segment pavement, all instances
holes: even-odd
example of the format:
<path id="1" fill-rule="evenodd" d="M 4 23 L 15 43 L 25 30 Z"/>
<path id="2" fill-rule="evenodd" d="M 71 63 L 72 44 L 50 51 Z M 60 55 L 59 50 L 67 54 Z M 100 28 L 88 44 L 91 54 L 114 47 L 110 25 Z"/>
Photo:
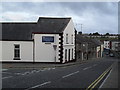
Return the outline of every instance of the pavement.
<path id="1" fill-rule="evenodd" d="M 59 67 L 69 66 L 74 65 L 85 63 L 93 61 L 95 61 L 100 60 L 105 58 L 93 58 L 95 59 L 84 60 L 82 61 L 78 59 L 78 60 L 75 61 L 77 62 L 71 62 L 60 64 L 56 64 L 52 63 L 54 64 L 50 63 L 26 63 L 28 62 L 23 63 L 19 62 L 21 63 L 14 63 L 16 62 L 12 63 L 5 63 L 7 62 L 3 63 L 2 62 L 2 66 L 3 70 L 5 67 L 5 69 L 10 68 L 33 68 L 31 69 L 36 68 L 46 68 Z"/>
<path id="2" fill-rule="evenodd" d="M 109 74 L 107 78 L 104 80 L 102 86 L 101 84 L 101 88 L 114 88 L 118 89 L 119 88 L 120 90 L 120 86 L 118 86 L 119 81 L 118 83 L 119 79 L 118 78 L 118 73 L 120 73 L 120 62 L 115 62 L 112 68 L 112 70 Z M 119 65 L 119 69 L 118 67 Z"/>

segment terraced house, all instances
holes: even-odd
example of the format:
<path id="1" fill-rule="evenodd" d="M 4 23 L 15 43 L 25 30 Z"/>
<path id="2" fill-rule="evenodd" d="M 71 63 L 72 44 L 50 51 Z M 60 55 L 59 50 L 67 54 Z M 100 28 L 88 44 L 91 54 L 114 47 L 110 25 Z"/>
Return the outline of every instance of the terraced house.
<path id="1" fill-rule="evenodd" d="M 76 36 L 76 44 L 77 50 L 76 48 L 77 56 L 77 60 L 86 60 L 90 59 L 103 57 L 103 45 L 101 41 L 100 43 L 100 41 L 96 39 L 92 39 L 85 36 L 82 36 L 82 35 L 78 33 Z"/>
<path id="2" fill-rule="evenodd" d="M 44 17 L 40 17 L 37 22 L 17 22 L 1 23 L 2 25 L 2 36 L 0 39 L 0 44 L 2 44 L 2 48 L 1 46 L 2 51 L 0 55 L 1 61 L 2 62 L 48 62 L 59 63 L 63 63 L 76 60 L 75 57 L 75 32 L 76 32 L 74 28 L 73 22 L 71 18 L 58 18 Z"/>

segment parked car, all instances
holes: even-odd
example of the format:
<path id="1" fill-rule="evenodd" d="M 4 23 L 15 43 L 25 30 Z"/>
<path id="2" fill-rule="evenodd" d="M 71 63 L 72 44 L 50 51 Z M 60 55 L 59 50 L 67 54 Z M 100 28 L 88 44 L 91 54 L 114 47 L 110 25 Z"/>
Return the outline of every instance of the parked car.
<path id="1" fill-rule="evenodd" d="M 110 57 L 114 57 L 114 54 L 112 53 L 109 54 Z"/>
<path id="2" fill-rule="evenodd" d="M 108 51 L 107 53 L 106 51 L 106 55 L 109 55 Z"/>

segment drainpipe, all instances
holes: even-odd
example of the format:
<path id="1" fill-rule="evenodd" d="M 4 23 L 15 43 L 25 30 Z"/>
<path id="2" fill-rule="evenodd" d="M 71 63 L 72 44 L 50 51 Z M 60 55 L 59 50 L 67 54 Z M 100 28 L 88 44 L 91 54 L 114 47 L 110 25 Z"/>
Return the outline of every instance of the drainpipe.
<path id="1" fill-rule="evenodd" d="M 32 34 L 33 42 L 33 65 L 35 62 L 35 45 L 34 34 Z"/>
<path id="2" fill-rule="evenodd" d="M 56 43 L 57 39 L 56 41 L 57 38 L 55 33 L 55 45 L 53 45 L 53 46 L 55 53 L 55 64 L 56 62 L 56 58 L 57 60 L 56 56 L 57 44 Z"/>
<path id="3" fill-rule="evenodd" d="M 33 39 L 33 64 L 35 61 L 35 41 Z"/>

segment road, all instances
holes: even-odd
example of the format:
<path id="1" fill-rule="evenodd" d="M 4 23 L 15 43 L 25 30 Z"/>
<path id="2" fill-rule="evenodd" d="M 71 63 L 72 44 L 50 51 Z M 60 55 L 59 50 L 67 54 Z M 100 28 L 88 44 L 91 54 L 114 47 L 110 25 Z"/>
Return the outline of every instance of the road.
<path id="1" fill-rule="evenodd" d="M 34 88 L 87 88 L 91 86 L 98 88 L 101 85 L 102 81 L 105 77 L 105 75 L 109 74 L 112 68 L 108 68 L 112 65 L 118 60 L 111 57 L 107 58 L 109 57 L 98 60 L 89 62 L 86 63 L 69 66 L 59 67 L 47 68 L 41 69 L 35 68 L 37 69 L 18 69 L 20 68 L 14 69 L 5 69 L 5 67 L 2 71 L 2 88 L 24 88 L 26 90 L 30 90 Z M 96 80 L 100 77 L 100 78 L 103 77 L 103 79 L 97 81 L 100 81 L 97 85 L 95 81 Z M 94 82 L 94 85 L 92 85 L 93 84 Z"/>

